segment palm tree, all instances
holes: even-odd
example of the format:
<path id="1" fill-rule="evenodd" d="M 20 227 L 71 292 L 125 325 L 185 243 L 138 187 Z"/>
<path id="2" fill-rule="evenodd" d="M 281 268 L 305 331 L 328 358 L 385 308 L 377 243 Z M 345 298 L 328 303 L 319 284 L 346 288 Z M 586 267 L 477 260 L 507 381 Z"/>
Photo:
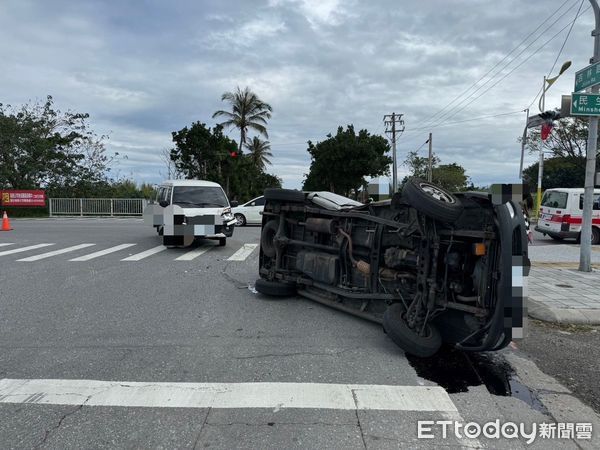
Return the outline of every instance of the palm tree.
<path id="1" fill-rule="evenodd" d="M 270 145 L 269 141 L 262 141 L 256 136 L 251 139 L 246 141 L 245 146 L 249 151 L 249 155 L 251 160 L 253 164 L 261 170 L 264 171 L 267 164 L 271 165 L 271 161 L 268 158 L 273 156 L 270 150 Z"/>
<path id="2" fill-rule="evenodd" d="M 238 86 L 234 92 L 226 92 L 222 95 L 221 100 L 226 101 L 231 105 L 232 112 L 221 110 L 217 111 L 213 114 L 213 118 L 224 116 L 227 119 L 219 125 L 227 127 L 237 127 L 240 131 L 240 137 L 239 148 L 240 154 L 246 139 L 248 129 L 253 129 L 268 138 L 266 127 L 267 119 L 271 118 L 272 107 L 258 98 L 258 96 L 247 87 L 242 91 Z"/>

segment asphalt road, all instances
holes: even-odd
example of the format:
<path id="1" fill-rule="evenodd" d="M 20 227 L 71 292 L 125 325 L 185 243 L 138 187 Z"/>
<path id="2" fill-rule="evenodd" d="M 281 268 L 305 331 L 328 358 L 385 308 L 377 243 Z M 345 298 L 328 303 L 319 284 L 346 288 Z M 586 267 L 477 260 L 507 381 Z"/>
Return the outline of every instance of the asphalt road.
<path id="1" fill-rule="evenodd" d="M 417 439 L 417 420 L 451 420 L 460 422 L 515 421 L 529 424 L 556 421 L 592 421 L 600 431 L 600 421 L 564 387 L 544 374 L 519 350 L 509 349 L 497 355 L 511 368 L 506 373 L 543 405 L 522 400 L 522 395 L 493 396 L 485 384 L 475 383 L 462 393 L 445 389 L 419 372 L 378 326 L 300 298 L 275 300 L 262 297 L 252 289 L 257 275 L 258 248 L 260 227 L 237 228 L 225 248 L 209 241 L 190 249 L 169 249 L 151 254 L 145 252 L 161 245 L 157 236 L 138 219 L 13 220 L 13 231 L 0 235 L 0 427 L 1 448 L 379 448 L 457 446 L 508 448 L 525 448 L 525 439 L 459 438 L 450 433 L 444 440 L 438 428 L 433 439 Z M 543 440 L 535 445 L 576 448 L 574 441 L 567 439 Z M 598 445 L 597 441 L 576 441 L 584 447 Z M 69 261 L 94 254 L 98 255 L 86 261 Z M 453 367 L 447 363 L 448 378 L 453 378 Z M 437 363 L 445 367 L 444 354 Z"/>
<path id="2" fill-rule="evenodd" d="M 600 327 L 594 326 L 574 326 L 553 324 L 537 321 L 530 321 L 529 337 L 518 344 L 519 349 L 531 358 L 545 372 L 553 376 L 596 411 L 600 414 L 600 395 L 598 391 L 598 382 L 600 378 Z"/>

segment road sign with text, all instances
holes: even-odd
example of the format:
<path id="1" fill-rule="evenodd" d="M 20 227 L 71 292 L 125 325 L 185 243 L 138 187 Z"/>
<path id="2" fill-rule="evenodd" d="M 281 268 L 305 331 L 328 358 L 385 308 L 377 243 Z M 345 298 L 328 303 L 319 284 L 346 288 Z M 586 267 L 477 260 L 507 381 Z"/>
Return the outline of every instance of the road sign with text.
<path id="1" fill-rule="evenodd" d="M 600 84 L 600 61 L 587 67 L 577 72 L 575 76 L 575 86 L 574 91 L 580 91 L 586 89 L 595 85 Z"/>
<path id="2" fill-rule="evenodd" d="M 572 94 L 571 111 L 571 115 L 584 116 L 600 116 L 600 94 L 574 93 Z"/>

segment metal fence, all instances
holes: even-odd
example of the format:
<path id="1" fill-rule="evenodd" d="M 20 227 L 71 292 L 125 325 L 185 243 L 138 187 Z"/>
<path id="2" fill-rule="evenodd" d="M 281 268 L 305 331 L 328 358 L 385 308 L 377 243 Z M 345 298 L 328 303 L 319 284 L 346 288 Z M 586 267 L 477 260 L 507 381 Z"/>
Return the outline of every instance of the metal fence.
<path id="1" fill-rule="evenodd" d="M 131 199 L 75 198 L 49 198 L 49 213 L 50 217 L 62 215 L 75 216 L 141 216 L 148 200 L 139 198 Z"/>

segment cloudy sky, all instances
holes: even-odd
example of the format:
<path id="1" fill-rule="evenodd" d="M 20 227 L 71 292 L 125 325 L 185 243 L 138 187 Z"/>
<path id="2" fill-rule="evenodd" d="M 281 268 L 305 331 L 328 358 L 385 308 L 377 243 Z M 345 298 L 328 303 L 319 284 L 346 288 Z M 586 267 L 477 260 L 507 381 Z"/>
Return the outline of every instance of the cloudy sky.
<path id="1" fill-rule="evenodd" d="M 0 103 L 16 105 L 53 95 L 57 109 L 90 113 L 90 124 L 98 134 L 109 134 L 108 150 L 125 156 L 113 167 L 117 175 L 157 183 L 167 174 L 160 153 L 172 146 L 170 133 L 198 120 L 213 126 L 212 112 L 225 106 L 220 100 L 221 93 L 247 85 L 274 108 L 268 128 L 274 156 L 270 171 L 284 179 L 284 187 L 299 188 L 310 163 L 305 141 L 318 141 L 341 125 L 352 124 L 376 134 L 383 134 L 382 115 L 403 112 L 407 131 L 398 141 L 398 160 L 424 143 L 430 130 L 433 134 L 433 147 L 444 163 L 456 162 L 464 166 L 475 184 L 516 181 L 520 151 L 517 139 L 522 133 L 527 108 L 541 87 L 543 77 L 551 69 L 582 0 L 550 0 L 534 2 L 526 0 L 423 0 L 418 2 L 339 0 L 255 0 L 117 1 L 3 0 L 0 6 Z M 575 71 L 587 65 L 593 49 L 593 14 L 586 0 L 554 71 L 567 59 L 574 64 L 546 95 L 546 109 L 560 106 L 560 96 L 572 91 Z M 455 101 L 450 103 L 492 69 L 491 73 Z M 230 135 L 237 140 L 239 134 L 233 129 Z M 536 156 L 528 155 L 526 162 L 533 162 Z M 537 101 L 531 109 L 537 113 Z"/>

